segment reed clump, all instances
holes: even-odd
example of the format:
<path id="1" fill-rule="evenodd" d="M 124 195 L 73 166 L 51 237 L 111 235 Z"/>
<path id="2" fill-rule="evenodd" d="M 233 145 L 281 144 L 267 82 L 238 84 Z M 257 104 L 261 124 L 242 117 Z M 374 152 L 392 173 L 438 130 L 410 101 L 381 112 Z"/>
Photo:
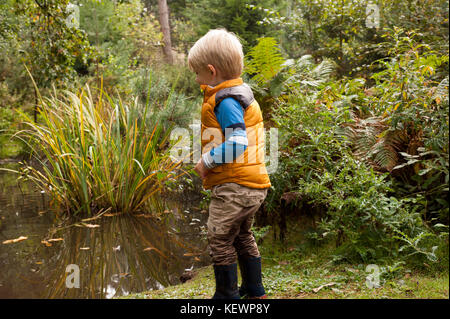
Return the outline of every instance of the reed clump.
<path id="1" fill-rule="evenodd" d="M 95 90 L 96 94 L 87 85 L 77 93 L 67 91 L 55 92 L 49 97 L 39 97 L 40 122 L 36 124 L 27 114 L 21 113 L 26 128 L 15 135 L 31 146 L 33 155 L 43 167 L 39 169 L 28 166 L 22 169 L 22 173 L 37 184 L 43 191 L 47 192 L 58 207 L 72 215 L 91 216 L 104 212 L 113 213 L 140 213 L 152 210 L 152 202 L 156 201 L 156 196 L 163 188 L 166 181 L 180 175 L 180 162 L 170 157 L 167 148 L 169 131 L 163 129 L 148 112 L 149 104 L 141 105 L 137 99 L 125 104 L 120 97 L 112 98 L 102 88 Z"/>

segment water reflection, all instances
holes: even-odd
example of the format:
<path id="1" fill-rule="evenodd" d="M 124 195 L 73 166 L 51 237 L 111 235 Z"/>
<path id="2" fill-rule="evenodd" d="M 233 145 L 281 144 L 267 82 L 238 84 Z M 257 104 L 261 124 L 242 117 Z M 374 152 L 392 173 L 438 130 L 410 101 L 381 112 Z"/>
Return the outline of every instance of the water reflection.
<path id="1" fill-rule="evenodd" d="M 27 183 L 17 182 L 12 174 L 0 173 L 0 241 L 26 235 L 28 239 L 21 242 L 5 245 L 0 243 L 0 298 L 109 298 L 152 289 L 157 289 L 180 282 L 180 276 L 186 268 L 202 266 L 210 262 L 206 252 L 206 242 L 200 234 L 200 227 L 205 224 L 206 216 L 199 211 L 191 208 L 199 205 L 192 202 L 181 203 L 176 201 L 161 200 L 157 208 L 164 211 L 157 220 L 146 215 L 130 216 L 109 216 L 81 223 L 74 220 L 67 220 L 62 223 L 48 208 L 48 199 Z M 67 284 L 73 277 L 70 271 L 66 272 L 68 265 L 76 265 L 79 269 L 79 288 L 68 288 Z"/>

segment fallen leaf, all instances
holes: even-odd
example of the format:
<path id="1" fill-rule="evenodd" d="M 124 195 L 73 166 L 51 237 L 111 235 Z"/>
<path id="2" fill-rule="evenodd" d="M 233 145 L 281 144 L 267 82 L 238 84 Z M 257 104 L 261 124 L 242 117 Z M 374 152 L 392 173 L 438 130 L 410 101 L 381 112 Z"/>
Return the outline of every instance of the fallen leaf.
<path id="1" fill-rule="evenodd" d="M 4 244 L 16 243 L 27 239 L 29 238 L 25 236 L 20 236 L 19 238 L 7 240 L 3 241 L 3 245 Z"/>
<path id="2" fill-rule="evenodd" d="M 97 224 L 89 224 L 83 223 L 83 226 L 90 228 L 97 228 L 101 226 Z"/>
<path id="3" fill-rule="evenodd" d="M 42 261 L 38 261 L 34 263 L 38 265 L 40 265 L 44 263 Z"/>
<path id="4" fill-rule="evenodd" d="M 83 250 L 88 250 L 91 248 L 89 247 L 81 247 L 78 249 Z"/>
<path id="5" fill-rule="evenodd" d="M 41 243 L 46 245 L 48 247 L 52 246 L 52 244 L 45 240 L 42 240 Z"/>
<path id="6" fill-rule="evenodd" d="M 46 241 L 51 242 L 63 241 L 65 239 L 61 238 L 53 238 Z"/>
<path id="7" fill-rule="evenodd" d="M 315 293 L 316 293 L 322 289 L 322 288 L 332 286 L 336 284 L 335 282 L 330 282 L 332 283 L 328 283 L 320 286 L 311 290 Z"/>
<path id="8" fill-rule="evenodd" d="M 202 255 L 199 253 L 194 253 L 190 252 L 188 253 L 184 253 L 183 256 L 189 256 L 187 257 Z"/>
<path id="9" fill-rule="evenodd" d="M 200 258 L 196 257 L 194 257 L 194 260 L 197 261 L 201 261 Z"/>

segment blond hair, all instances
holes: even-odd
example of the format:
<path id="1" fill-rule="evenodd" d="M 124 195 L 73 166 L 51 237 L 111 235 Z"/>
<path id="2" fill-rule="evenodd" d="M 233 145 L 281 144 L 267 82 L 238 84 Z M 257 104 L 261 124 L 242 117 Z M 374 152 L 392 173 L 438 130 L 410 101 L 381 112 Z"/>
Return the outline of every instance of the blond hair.
<path id="1" fill-rule="evenodd" d="M 207 68 L 208 63 L 212 65 L 220 71 L 223 78 L 226 79 L 231 79 L 239 77 L 241 75 L 243 68 L 243 52 L 242 45 L 238 38 L 234 33 L 226 31 L 225 29 L 215 29 L 210 31 L 198 40 L 190 50 L 188 56 L 188 65 L 191 70 L 197 72 Z"/>

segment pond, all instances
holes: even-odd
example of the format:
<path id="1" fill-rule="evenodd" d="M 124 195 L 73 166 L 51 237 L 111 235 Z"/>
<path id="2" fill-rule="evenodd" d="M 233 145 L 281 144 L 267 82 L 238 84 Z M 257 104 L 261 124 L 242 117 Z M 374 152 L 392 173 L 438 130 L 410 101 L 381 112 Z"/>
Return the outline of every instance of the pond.
<path id="1" fill-rule="evenodd" d="M 111 298 L 154 289 L 160 289 L 166 286 L 180 283 L 180 276 L 198 267 L 204 266 L 210 263 L 204 231 L 207 217 L 206 211 L 199 208 L 201 197 L 193 192 L 186 191 L 177 196 L 165 196 L 160 198 L 157 210 L 161 212 L 159 219 L 146 214 L 121 216 L 112 214 L 84 222 L 66 220 L 62 221 L 51 209 L 50 199 L 36 188 L 32 183 L 17 179 L 17 174 L 0 171 L 0 298 Z M 0 167 L 17 167 L 17 164 L 3 164 Z M 11 239 L 20 239 L 15 242 Z"/>

